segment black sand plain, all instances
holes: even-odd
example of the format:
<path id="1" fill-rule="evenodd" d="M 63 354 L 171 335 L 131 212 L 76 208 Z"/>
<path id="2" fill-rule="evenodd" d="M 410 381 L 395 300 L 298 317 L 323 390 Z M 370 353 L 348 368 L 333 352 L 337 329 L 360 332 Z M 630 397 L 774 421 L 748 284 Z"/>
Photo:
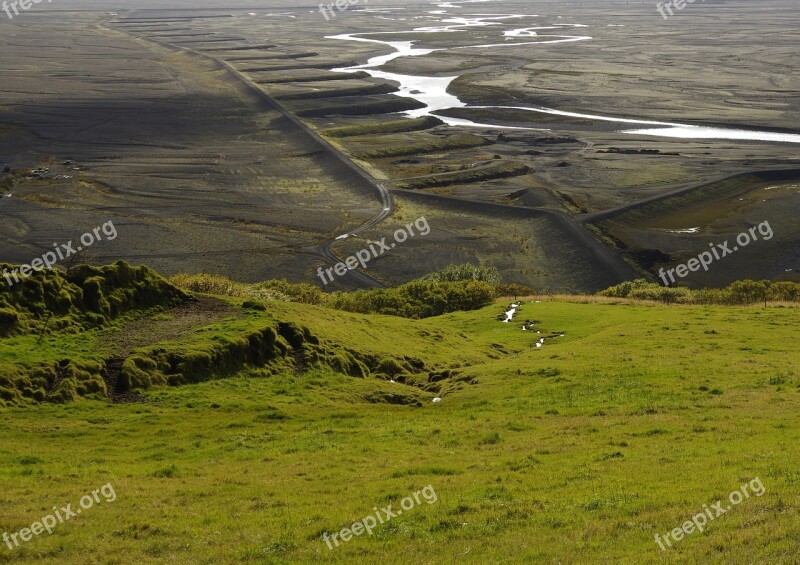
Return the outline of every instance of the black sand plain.
<path id="1" fill-rule="evenodd" d="M 351 7 L 327 22 L 313 4 L 285 2 L 162 6 L 63 2 L 36 8 L 0 25 L 0 158 L 15 170 L 1 179 L 10 197 L 2 198 L 4 260 L 26 263 L 56 242 L 64 242 L 113 219 L 120 237 L 87 250 L 86 259 L 100 263 L 120 258 L 149 265 L 167 274 L 181 271 L 219 273 L 245 282 L 277 277 L 313 282 L 317 268 L 394 232 L 396 227 L 425 215 L 432 228 L 430 236 L 410 240 L 371 264 L 365 276 L 378 284 L 395 284 L 448 264 L 470 261 L 498 266 L 508 280 L 548 290 L 590 291 L 676 264 L 766 219 L 776 234 L 687 279 L 691 285 L 720 285 L 739 278 L 792 278 L 800 268 L 800 168 L 797 144 L 759 141 L 691 140 L 619 133 L 638 126 L 518 110 L 458 108 L 438 114 L 489 124 L 484 128 L 428 124 L 386 134 L 380 127 L 407 119 L 396 112 L 420 107 L 416 100 L 395 95 L 396 83 L 330 70 L 391 52 L 385 45 L 325 39 L 340 33 L 383 32 L 381 38 L 444 51 L 390 62 L 381 70 L 409 75 L 458 76 L 448 91 L 473 106 L 540 106 L 575 113 L 795 134 L 800 120 L 796 34 L 799 16 L 791 1 L 730 1 L 692 5 L 665 22 L 650 3 L 588 2 L 470 3 L 454 8 L 393 2 Z M 567 23 L 585 25 L 538 32 L 592 36 L 588 41 L 476 49 L 469 45 L 524 42 L 526 38 L 503 38 L 502 29 Z M 468 28 L 451 33 L 409 34 L 408 29 L 437 23 L 441 9 L 453 16 L 521 14 L 512 26 Z M 374 223 L 390 194 L 392 214 Z M 364 286 L 356 277 L 339 280 L 337 287 Z M 330 135 L 344 126 L 351 129 L 347 136 Z M 522 125 L 539 131 L 502 128 Z"/>

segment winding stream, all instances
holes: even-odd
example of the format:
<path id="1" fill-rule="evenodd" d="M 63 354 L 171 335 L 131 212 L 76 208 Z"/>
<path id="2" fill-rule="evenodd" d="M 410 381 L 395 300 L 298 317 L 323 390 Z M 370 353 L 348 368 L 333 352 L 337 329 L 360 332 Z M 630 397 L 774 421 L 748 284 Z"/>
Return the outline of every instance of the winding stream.
<path id="1" fill-rule="evenodd" d="M 540 17 L 536 15 L 512 14 L 494 16 L 446 17 L 445 9 L 428 12 L 443 25 L 420 27 L 405 31 L 356 33 L 327 36 L 328 39 L 374 43 L 392 48 L 392 53 L 370 58 L 365 64 L 332 69 L 334 72 L 351 73 L 362 71 L 373 77 L 399 83 L 398 95 L 408 97 L 426 105 L 420 109 L 402 113 L 410 118 L 434 116 L 453 126 L 540 131 L 550 131 L 545 129 L 519 126 L 502 126 L 480 123 L 469 120 L 438 115 L 441 110 L 463 108 L 526 111 L 592 120 L 651 127 L 617 130 L 621 133 L 634 135 L 689 139 L 714 139 L 792 143 L 800 143 L 800 134 L 795 134 L 700 126 L 671 122 L 614 117 L 565 111 L 533 106 L 480 106 L 467 104 L 448 92 L 449 85 L 461 75 L 443 77 L 406 75 L 379 70 L 387 63 L 399 58 L 423 56 L 440 51 L 508 47 L 586 41 L 594 39 L 586 35 L 538 35 L 541 30 L 561 30 L 567 28 L 587 28 L 582 24 L 553 24 L 535 27 L 525 27 L 504 30 L 502 34 L 506 42 L 433 49 L 416 48 L 413 41 L 386 41 L 374 38 L 381 35 L 445 33 L 452 33 L 475 27 L 500 26 L 510 20 Z M 442 3 L 439 7 L 455 8 L 460 7 L 449 3 Z M 518 38 L 530 38 L 534 41 L 508 42 Z"/>

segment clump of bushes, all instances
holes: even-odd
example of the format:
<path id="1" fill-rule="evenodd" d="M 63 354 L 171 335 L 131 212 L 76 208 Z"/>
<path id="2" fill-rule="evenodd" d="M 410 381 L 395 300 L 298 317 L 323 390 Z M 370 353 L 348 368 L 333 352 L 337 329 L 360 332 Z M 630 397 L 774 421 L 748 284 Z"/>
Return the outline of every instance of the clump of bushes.
<path id="1" fill-rule="evenodd" d="M 194 274 L 179 273 L 168 279 L 171 284 L 190 291 L 197 292 L 258 300 L 274 300 L 296 302 L 311 304 L 322 304 L 325 296 L 321 289 L 313 285 L 305 283 L 290 283 L 285 280 L 273 280 L 256 283 L 241 283 L 220 275 Z"/>
<path id="2" fill-rule="evenodd" d="M 495 287 L 489 283 L 475 280 L 469 281 L 447 282 L 424 281 L 420 280 L 401 285 L 396 288 L 349 292 L 338 292 L 332 294 L 327 305 L 342 310 L 359 313 L 373 313 L 399 316 L 416 319 L 441 315 L 449 312 L 475 310 L 492 303 L 496 295 Z"/>
<path id="3" fill-rule="evenodd" d="M 197 292 L 237 297 L 252 297 L 249 293 L 244 292 L 245 285 L 236 282 L 226 277 L 218 275 L 200 274 L 191 275 L 184 273 L 179 273 L 168 278 L 170 283 L 178 287 Z"/>
<path id="4" fill-rule="evenodd" d="M 240 283 L 218 275 L 198 275 L 178 274 L 168 280 L 173 284 L 191 291 L 245 298 L 248 309 L 253 306 L 252 300 L 278 300 L 325 306 L 346 311 L 366 314 L 373 313 L 400 316 L 410 318 L 424 318 L 456 311 L 478 309 L 491 303 L 498 294 L 497 289 L 502 287 L 499 272 L 494 268 L 466 264 L 451 266 L 414 281 L 393 288 L 344 292 L 325 293 L 319 287 L 304 283 L 296 284 L 281 280 L 272 280 L 254 284 Z M 520 290 L 512 286 L 510 290 Z"/>
<path id="5" fill-rule="evenodd" d="M 499 285 L 501 282 L 501 277 L 498 270 L 494 267 L 484 266 L 478 266 L 467 263 L 468 264 L 451 265 L 437 271 L 424 276 L 419 280 L 425 281 L 442 282 L 455 282 L 475 280 L 476 281 L 482 281 L 494 285 Z"/>
<path id="6" fill-rule="evenodd" d="M 693 290 L 683 287 L 667 287 L 641 279 L 626 281 L 597 293 L 601 296 L 657 301 L 666 303 L 687 304 L 746 305 L 769 301 L 800 302 L 800 283 L 785 281 L 780 282 L 743 280 L 737 281 L 726 287 L 717 289 L 711 288 Z"/>
<path id="7" fill-rule="evenodd" d="M 337 292 L 330 295 L 325 305 L 342 310 L 360 313 L 374 313 L 412 318 L 425 318 L 457 311 L 467 311 L 479 309 L 492 303 L 496 297 L 507 291 L 526 290 L 525 294 L 532 294 L 533 290 L 517 285 L 503 285 L 498 270 L 493 267 L 463 264 L 452 265 L 418 279 L 394 288 L 343 293 Z"/>
<path id="8" fill-rule="evenodd" d="M 508 283 L 506 284 L 501 284 L 495 285 L 496 292 L 498 297 L 506 296 L 507 297 L 516 297 L 531 296 L 537 294 L 536 290 L 530 287 L 516 283 Z"/>

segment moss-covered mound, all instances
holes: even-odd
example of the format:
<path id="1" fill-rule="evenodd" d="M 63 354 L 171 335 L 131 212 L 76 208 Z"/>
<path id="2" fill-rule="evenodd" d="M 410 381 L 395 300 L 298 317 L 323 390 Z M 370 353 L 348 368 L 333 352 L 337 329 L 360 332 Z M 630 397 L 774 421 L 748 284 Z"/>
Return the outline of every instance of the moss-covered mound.
<path id="1" fill-rule="evenodd" d="M 98 399 L 130 399 L 132 393 L 158 386 L 177 386 L 242 375 L 265 377 L 277 374 L 301 374 L 310 369 L 327 369 L 356 378 L 375 376 L 382 378 L 395 377 L 399 380 L 426 371 L 425 363 L 416 359 L 413 364 L 406 360 L 363 353 L 330 341 L 318 339 L 308 327 L 291 322 L 273 321 L 268 325 L 242 332 L 227 331 L 219 326 L 211 326 L 192 339 L 175 342 L 161 342 L 136 349 L 122 358 L 87 358 L 83 354 L 73 358 L 33 364 L 21 363 L 0 367 L 0 405 L 19 405 L 28 402 L 70 402 L 81 398 Z M 416 377 L 411 380 L 420 387 L 427 383 L 423 377 Z"/>
<path id="2" fill-rule="evenodd" d="M 370 375 L 370 364 L 375 368 L 383 361 L 365 357 L 336 344 L 324 343 L 306 327 L 290 322 L 279 322 L 273 325 L 244 334 L 217 334 L 194 343 L 168 344 L 138 350 L 125 359 L 113 392 L 124 393 L 133 390 L 141 390 L 160 385 L 181 385 L 228 377 L 243 373 L 265 376 L 277 373 L 298 373 L 310 368 L 327 368 L 346 375 L 362 378 Z"/>
<path id="3" fill-rule="evenodd" d="M 30 277 L 17 276 L 19 283 L 11 275 L 0 284 L 0 337 L 41 332 L 46 322 L 48 330 L 76 332 L 104 325 L 121 314 L 134 310 L 173 306 L 187 300 L 188 296 L 147 267 L 132 267 L 121 260 L 113 265 L 98 267 L 83 265 L 71 268 L 68 272 L 53 270 L 34 271 Z M 0 263 L 0 270 L 10 274 L 17 266 Z"/>
<path id="4" fill-rule="evenodd" d="M 8 361 L 0 364 L 0 404 L 19 404 L 27 400 L 64 402 L 80 397 L 105 398 L 108 393 L 104 377 L 105 366 L 86 351 L 53 359 L 49 352 L 52 345 L 45 342 L 40 345 L 37 336 L 59 336 L 57 342 L 70 336 L 108 325 L 116 318 L 126 313 L 157 308 L 169 308 L 189 300 L 189 296 L 146 267 L 134 267 L 120 261 L 112 265 L 102 267 L 76 266 L 66 272 L 54 270 L 35 271 L 28 277 L 10 274 L 18 267 L 0 263 L 0 270 L 10 276 L 0 285 L 0 338 L 9 339 L 8 350 L 4 356 Z"/>
<path id="5" fill-rule="evenodd" d="M 22 365 L 4 366 L 0 372 L 0 405 L 18 405 L 30 401 L 40 402 L 45 401 L 60 403 L 76 400 L 80 397 L 98 399 L 106 398 L 108 392 L 102 374 L 103 364 L 88 360 L 77 361 L 65 359 L 55 364 L 41 364 L 30 368 Z"/>
<path id="6" fill-rule="evenodd" d="M 0 300 L 4 330 L 0 337 L 0 404 L 18 405 L 33 402 L 66 402 L 84 398 L 121 400 L 139 398 L 135 392 L 158 386 L 175 386 L 241 375 L 262 376 L 300 374 L 313 369 L 328 370 L 358 378 L 393 379 L 433 393 L 441 386 L 427 376 L 430 371 L 426 361 L 398 353 L 380 353 L 337 332 L 318 332 L 317 317 L 343 316 L 330 310 L 284 312 L 278 305 L 299 302 L 324 305 L 362 314 L 382 313 L 422 318 L 485 306 L 493 301 L 495 290 L 483 268 L 452 268 L 431 280 L 410 282 L 397 288 L 326 295 L 312 285 L 293 285 L 281 280 L 246 286 L 220 277 L 182 275 L 174 279 L 193 292 L 211 292 L 230 296 L 226 299 L 201 295 L 190 301 L 189 296 L 146 267 L 135 268 L 121 262 L 105 267 L 78 266 L 66 273 L 45 271 L 1 289 Z"/>

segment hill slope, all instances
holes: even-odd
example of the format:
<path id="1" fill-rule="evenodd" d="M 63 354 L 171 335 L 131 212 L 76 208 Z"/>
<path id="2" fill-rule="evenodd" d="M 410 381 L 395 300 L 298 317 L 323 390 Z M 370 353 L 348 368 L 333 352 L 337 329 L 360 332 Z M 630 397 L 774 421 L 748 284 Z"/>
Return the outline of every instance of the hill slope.
<path id="1" fill-rule="evenodd" d="M 98 363 L 110 356 L 157 360 L 140 370 L 156 377 L 239 375 L 189 386 L 148 388 L 137 403 L 80 402 L 4 409 L 2 481 L 5 495 L 0 530 L 16 532 L 48 512 L 110 482 L 117 496 L 46 535 L 1 554 L 6 562 L 78 561 L 88 546 L 97 561 L 194 562 L 476 563 L 721 561 L 735 563 L 798 561 L 798 502 L 798 425 L 800 358 L 796 337 L 797 308 L 670 306 L 628 302 L 587 304 L 525 300 L 511 323 L 499 322 L 507 303 L 420 320 L 342 312 L 317 306 L 273 301 L 242 307 L 241 299 L 199 296 L 200 302 L 119 321 L 70 342 L 68 336 L 47 338 L 39 354 L 57 359 L 70 345 Z M 664 552 L 654 541 L 748 481 L 761 480 L 764 496 L 752 496 Z M 324 538 L 391 504 L 396 512 L 404 498 L 429 486 L 436 494 L 351 541 L 328 548 Z M 0 341 L 0 360 L 8 361 L 33 344 L 23 336 Z M 217 375 L 193 371 L 191 358 L 201 366 L 210 358 Z M 273 359 L 253 357 L 272 350 Z"/>

